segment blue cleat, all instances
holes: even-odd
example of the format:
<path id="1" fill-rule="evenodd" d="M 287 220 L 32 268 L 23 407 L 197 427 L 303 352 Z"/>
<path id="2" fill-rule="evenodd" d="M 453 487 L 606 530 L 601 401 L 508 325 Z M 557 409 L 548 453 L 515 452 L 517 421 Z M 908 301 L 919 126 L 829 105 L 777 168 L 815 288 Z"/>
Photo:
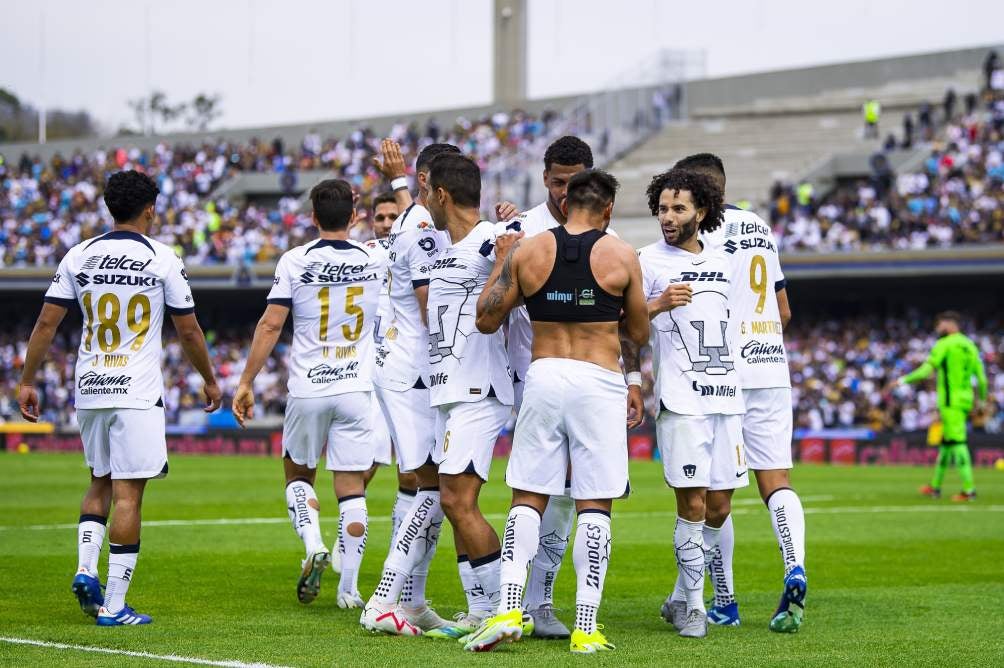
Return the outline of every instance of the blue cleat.
<path id="1" fill-rule="evenodd" d="M 709 622 L 716 625 L 725 626 L 740 626 L 740 620 L 738 604 L 734 602 L 724 606 L 715 606 L 708 609 L 707 616 Z"/>
<path id="2" fill-rule="evenodd" d="M 92 576 L 82 569 L 74 578 L 71 586 L 71 590 L 78 600 L 81 610 L 86 614 L 92 617 L 97 617 L 100 608 L 104 602 L 104 598 L 102 592 L 102 586 L 97 578 Z"/>
<path id="3" fill-rule="evenodd" d="M 141 625 L 153 623 L 150 616 L 135 612 L 132 608 L 127 605 L 114 615 L 102 606 L 97 616 L 97 626 Z"/>
<path id="4" fill-rule="evenodd" d="M 786 576 L 784 580 L 784 590 L 778 608 L 769 624 L 770 631 L 781 633 L 797 633 L 801 624 L 804 613 L 804 604 L 807 592 L 807 579 L 804 570 L 801 566 L 796 566 Z"/>

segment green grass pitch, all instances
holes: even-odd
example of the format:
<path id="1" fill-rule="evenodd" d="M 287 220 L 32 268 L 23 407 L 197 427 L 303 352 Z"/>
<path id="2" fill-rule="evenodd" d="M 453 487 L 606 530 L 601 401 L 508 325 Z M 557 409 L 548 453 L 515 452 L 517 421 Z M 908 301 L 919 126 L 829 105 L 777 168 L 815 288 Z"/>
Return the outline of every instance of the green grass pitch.
<path id="1" fill-rule="evenodd" d="M 737 494 L 734 520 L 737 536 L 735 571 L 743 623 L 740 628 L 712 628 L 704 641 L 680 639 L 657 615 L 675 576 L 672 543 L 674 504 L 657 463 L 632 462 L 633 497 L 614 505 L 612 556 L 599 618 L 617 651 L 597 657 L 572 657 L 566 642 L 526 640 L 485 655 L 466 655 L 455 642 L 370 635 L 358 627 L 359 611 L 339 610 L 335 604 L 336 574 L 327 573 L 320 597 L 308 607 L 297 603 L 294 589 L 303 548 L 286 520 L 280 461 L 270 458 L 173 456 L 169 478 L 149 484 L 144 509 L 143 546 L 129 601 L 156 621 L 148 627 L 99 628 L 81 613 L 68 588 L 76 565 L 75 524 L 87 474 L 80 455 L 0 454 L 0 565 L 4 594 L 0 600 L 0 636 L 222 661 L 230 660 L 288 666 L 443 666 L 465 664 L 504 666 L 609 665 L 822 666 L 837 665 L 904 666 L 1003 665 L 1004 657 L 1004 472 L 977 470 L 978 502 L 965 506 L 919 498 L 914 492 L 930 473 L 920 468 L 799 467 L 793 477 L 807 510 L 809 591 L 805 624 L 797 635 L 774 635 L 766 627 L 780 591 L 779 555 L 768 517 L 751 486 Z M 385 468 L 370 487 L 370 540 L 359 583 L 365 599 L 376 584 L 389 541 L 388 517 L 396 484 Z M 0 665 L 179 665 L 150 659 L 0 642 Z M 445 527 L 430 577 L 429 596 L 443 617 L 460 610 L 464 602 L 457 575 L 450 531 Z M 510 495 L 503 482 L 504 462 L 496 461 L 482 503 L 497 528 L 501 527 Z M 569 553 L 556 586 L 559 614 L 569 625 L 574 617 L 574 576 Z M 318 484 L 325 538 L 331 545 L 335 532 L 335 503 L 328 474 Z M 214 519 L 274 518 L 272 523 L 214 523 Z M 102 579 L 106 570 L 107 546 L 101 558 Z"/>

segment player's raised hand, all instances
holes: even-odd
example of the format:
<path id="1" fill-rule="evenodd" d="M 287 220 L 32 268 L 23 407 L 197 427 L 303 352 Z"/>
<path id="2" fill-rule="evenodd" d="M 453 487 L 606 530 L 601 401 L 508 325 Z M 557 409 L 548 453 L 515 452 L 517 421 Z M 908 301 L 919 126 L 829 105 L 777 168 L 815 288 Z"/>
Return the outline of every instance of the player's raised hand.
<path id="1" fill-rule="evenodd" d="M 204 384 L 204 393 L 208 404 L 204 408 L 205 413 L 213 413 L 221 407 L 222 399 L 222 391 L 216 382 Z"/>
<path id="2" fill-rule="evenodd" d="M 628 385 L 627 406 L 627 429 L 633 429 L 643 424 L 645 418 L 644 401 L 641 386 L 631 384 Z"/>
<path id="3" fill-rule="evenodd" d="M 522 232 L 502 234 L 496 237 L 495 244 L 496 261 L 503 261 L 512 250 L 515 245 L 526 233 Z"/>
<path id="4" fill-rule="evenodd" d="M 500 222 L 506 222 L 512 219 L 518 215 L 519 211 L 515 204 L 506 201 L 495 204 L 496 220 Z"/>
<path id="5" fill-rule="evenodd" d="M 26 420 L 33 423 L 37 422 L 39 418 L 39 400 L 37 392 L 33 386 L 28 384 L 22 384 L 19 389 L 18 398 L 18 403 L 22 417 Z"/>
<path id="6" fill-rule="evenodd" d="M 373 165 L 386 179 L 391 180 L 396 178 L 405 176 L 406 170 L 405 162 L 399 145 L 397 141 L 390 139 L 384 139 L 381 144 L 382 159 L 375 157 L 372 160 Z"/>
<path id="7" fill-rule="evenodd" d="M 245 427 L 245 420 L 253 419 L 254 409 L 254 397 L 252 389 L 249 385 L 243 384 L 238 386 L 232 402 L 232 411 L 235 418 L 241 427 Z"/>
<path id="8" fill-rule="evenodd" d="M 673 283 L 666 288 L 661 297 L 662 302 L 665 310 L 670 310 L 688 304 L 692 301 L 692 289 L 689 283 Z"/>

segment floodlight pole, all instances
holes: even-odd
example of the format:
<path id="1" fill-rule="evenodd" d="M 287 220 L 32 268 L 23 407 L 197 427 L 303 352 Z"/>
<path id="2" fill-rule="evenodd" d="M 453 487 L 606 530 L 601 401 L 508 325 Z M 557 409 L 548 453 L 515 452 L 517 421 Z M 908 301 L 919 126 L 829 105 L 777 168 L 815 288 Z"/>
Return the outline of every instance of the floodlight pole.
<path id="1" fill-rule="evenodd" d="M 493 19 L 494 51 L 494 79 L 493 102 L 497 104 L 514 107 L 520 106 L 527 98 L 527 0 L 495 0 Z"/>

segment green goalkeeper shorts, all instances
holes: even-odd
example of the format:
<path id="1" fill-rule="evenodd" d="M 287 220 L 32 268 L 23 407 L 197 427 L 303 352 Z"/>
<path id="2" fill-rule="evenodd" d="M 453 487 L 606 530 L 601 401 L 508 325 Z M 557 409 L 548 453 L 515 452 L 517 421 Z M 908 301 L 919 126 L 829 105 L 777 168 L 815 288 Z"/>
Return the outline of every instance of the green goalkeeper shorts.
<path id="1" fill-rule="evenodd" d="M 943 426 L 942 445 L 946 446 L 967 443 L 967 424 L 970 410 L 956 407 L 944 407 L 939 407 Z"/>

